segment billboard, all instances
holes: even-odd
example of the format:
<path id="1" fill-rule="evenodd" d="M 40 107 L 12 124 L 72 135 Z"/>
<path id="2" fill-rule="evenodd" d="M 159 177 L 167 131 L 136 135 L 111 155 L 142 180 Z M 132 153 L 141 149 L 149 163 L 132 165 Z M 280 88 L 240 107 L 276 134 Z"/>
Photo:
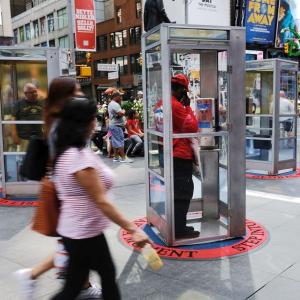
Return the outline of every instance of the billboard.
<path id="1" fill-rule="evenodd" d="M 276 23 L 278 7 L 278 0 L 271 0 L 259 2 L 254 0 L 246 0 L 245 11 L 244 25 L 246 28 L 246 42 L 249 43 L 264 44 L 266 45 L 274 43 L 276 28 Z"/>
<path id="2" fill-rule="evenodd" d="M 278 21 L 276 39 L 275 46 L 278 48 L 282 48 L 284 44 L 295 38 L 295 35 L 300 34 L 300 0 L 279 0 L 280 4 L 278 12 Z"/>
<path id="3" fill-rule="evenodd" d="M 76 50 L 83 51 L 96 51 L 96 26 L 95 11 L 94 0 L 74 0 L 75 24 L 75 38 Z"/>

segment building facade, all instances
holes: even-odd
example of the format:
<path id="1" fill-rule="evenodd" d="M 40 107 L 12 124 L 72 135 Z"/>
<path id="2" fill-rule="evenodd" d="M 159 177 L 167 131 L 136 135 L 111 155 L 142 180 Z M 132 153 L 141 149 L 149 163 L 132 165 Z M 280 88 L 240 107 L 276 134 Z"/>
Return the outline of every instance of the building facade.
<path id="1" fill-rule="evenodd" d="M 0 0 L 0 46 L 12 45 L 13 43 L 13 38 L 11 16 L 10 6 L 8 1 L 2 0 Z"/>
<path id="2" fill-rule="evenodd" d="M 141 84 L 141 74 L 142 72 L 140 62 L 141 45 L 142 23 L 142 4 L 141 0 L 115 0 L 113 4 L 113 18 L 97 24 L 97 52 L 93 54 L 92 63 L 92 84 L 98 100 L 101 100 L 102 93 L 107 87 L 114 86 L 119 86 L 128 92 L 127 98 L 131 95 L 135 95 L 138 89 L 142 89 Z M 108 79 L 108 72 L 99 70 L 97 64 L 117 64 L 119 67 L 118 78 Z"/>

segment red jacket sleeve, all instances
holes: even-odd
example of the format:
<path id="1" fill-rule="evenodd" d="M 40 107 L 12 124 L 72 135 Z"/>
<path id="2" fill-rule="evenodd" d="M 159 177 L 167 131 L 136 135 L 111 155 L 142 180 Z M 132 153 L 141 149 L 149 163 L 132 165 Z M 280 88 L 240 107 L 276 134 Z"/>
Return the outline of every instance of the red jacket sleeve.
<path id="1" fill-rule="evenodd" d="M 173 126 L 173 131 L 179 133 L 194 133 L 198 131 L 198 123 L 196 118 L 191 108 L 192 107 L 184 107 L 181 103 L 176 100 L 173 100 L 172 103 Z"/>

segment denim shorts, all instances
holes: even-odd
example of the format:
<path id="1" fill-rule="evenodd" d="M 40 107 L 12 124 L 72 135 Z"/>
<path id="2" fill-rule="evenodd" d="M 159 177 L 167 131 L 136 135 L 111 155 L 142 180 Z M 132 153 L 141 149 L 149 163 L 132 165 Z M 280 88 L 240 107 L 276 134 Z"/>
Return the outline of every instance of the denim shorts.
<path id="1" fill-rule="evenodd" d="M 124 148 L 124 135 L 122 127 L 121 127 L 114 125 L 110 125 L 109 127 L 109 131 L 110 129 L 112 135 L 111 137 L 112 147 L 115 148 Z"/>

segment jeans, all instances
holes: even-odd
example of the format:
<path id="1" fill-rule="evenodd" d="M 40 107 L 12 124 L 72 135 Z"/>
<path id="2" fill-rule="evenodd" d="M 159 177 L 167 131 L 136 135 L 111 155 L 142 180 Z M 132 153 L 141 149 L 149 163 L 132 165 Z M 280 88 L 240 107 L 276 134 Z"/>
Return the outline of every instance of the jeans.
<path id="1" fill-rule="evenodd" d="M 140 136 L 136 135 L 132 135 L 131 137 L 130 135 L 130 144 L 126 152 L 126 155 L 132 153 L 130 154 L 135 154 L 137 150 L 139 150 L 142 145 L 143 145 L 143 141 Z"/>
<path id="2" fill-rule="evenodd" d="M 89 270 L 95 270 L 101 278 L 102 292 L 104 300 L 117 300 L 121 299 L 118 287 L 116 281 L 115 269 L 104 234 L 100 234 L 99 236 L 83 239 L 72 239 L 63 237 L 63 242 L 67 251 L 69 254 L 69 263 L 67 268 L 67 272 L 65 284 L 61 292 L 52 298 L 52 300 L 74 300 L 79 294 L 87 278 L 88 278 Z"/>

